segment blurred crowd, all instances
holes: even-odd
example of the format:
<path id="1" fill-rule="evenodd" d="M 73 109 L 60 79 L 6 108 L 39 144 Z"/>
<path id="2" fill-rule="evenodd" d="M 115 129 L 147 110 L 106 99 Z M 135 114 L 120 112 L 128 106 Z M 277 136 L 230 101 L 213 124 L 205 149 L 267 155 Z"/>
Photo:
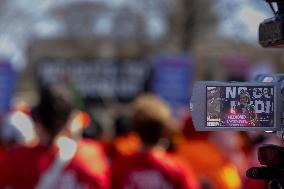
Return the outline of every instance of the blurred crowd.
<path id="1" fill-rule="evenodd" d="M 116 189 L 234 189 L 263 188 L 263 182 L 247 179 L 245 173 L 249 167 L 258 165 L 257 158 L 257 147 L 263 143 L 281 144 L 276 135 L 253 132 L 195 132 L 190 113 L 178 119 L 173 116 L 175 114 L 164 100 L 152 94 L 144 94 L 139 96 L 132 101 L 130 114 L 118 114 L 113 121 L 114 136 L 110 139 L 104 137 L 102 128 L 96 121 L 92 114 L 76 107 L 76 96 L 68 87 L 58 84 L 43 87 L 39 90 L 40 98 L 38 104 L 34 107 L 21 103 L 17 103 L 9 114 L 1 116 L 0 139 L 0 188 L 27 189 L 51 189 L 55 188 L 62 189 L 90 189 L 94 188 L 105 189 L 111 188 Z"/>

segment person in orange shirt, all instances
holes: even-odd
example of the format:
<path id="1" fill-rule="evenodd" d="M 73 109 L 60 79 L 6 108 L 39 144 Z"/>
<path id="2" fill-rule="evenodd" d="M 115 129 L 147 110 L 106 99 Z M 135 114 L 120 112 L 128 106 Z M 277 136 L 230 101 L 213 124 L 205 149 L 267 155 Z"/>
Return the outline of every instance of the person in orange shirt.
<path id="1" fill-rule="evenodd" d="M 191 117 L 188 117 L 185 122 L 184 129 L 185 140 L 176 146 L 175 152 L 176 156 L 184 162 L 189 166 L 192 167 L 195 173 L 198 177 L 203 188 L 210 189 L 239 189 L 241 186 L 241 182 L 239 174 L 237 168 L 233 164 L 229 162 L 218 148 L 214 143 L 210 141 L 209 136 L 209 132 L 196 132 L 194 129 Z"/>
<path id="2" fill-rule="evenodd" d="M 132 122 L 134 129 L 141 139 L 142 145 L 139 150 L 140 151 L 128 156 L 122 157 L 113 162 L 111 170 L 111 183 L 113 189 L 123 189 L 127 188 L 132 189 L 200 189 L 199 184 L 194 174 L 188 169 L 177 159 L 166 151 L 166 146 L 165 146 L 168 133 L 167 129 L 169 129 L 167 125 L 172 119 L 170 110 L 168 106 L 164 101 L 157 97 L 152 95 L 145 95 L 137 98 L 133 103 Z"/>

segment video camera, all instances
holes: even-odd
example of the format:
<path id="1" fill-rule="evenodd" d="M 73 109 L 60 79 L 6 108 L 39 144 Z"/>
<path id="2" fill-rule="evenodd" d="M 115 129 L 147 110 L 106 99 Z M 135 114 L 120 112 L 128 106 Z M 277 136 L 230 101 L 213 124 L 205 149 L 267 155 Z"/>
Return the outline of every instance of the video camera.
<path id="1" fill-rule="evenodd" d="M 259 131 L 276 132 L 280 137 L 284 138 L 284 101 L 283 97 L 284 87 L 284 74 L 277 74 L 273 75 L 258 75 L 253 82 L 229 82 L 207 81 L 201 81 L 194 83 L 193 92 L 191 99 L 191 109 L 194 126 L 197 131 L 222 131 L 226 130 L 247 131 Z M 277 189 L 284 188 L 284 148 L 279 146 L 271 145 L 264 145 L 258 149 L 258 154 L 259 162 L 264 166 L 250 168 L 247 172 L 248 178 L 265 180 L 265 188 L 270 189 Z"/>
<path id="2" fill-rule="evenodd" d="M 258 75 L 253 82 L 230 82 L 202 81 L 196 82 L 193 88 L 193 92 L 190 105 L 194 126 L 197 131 L 222 131 L 226 130 L 247 131 L 257 131 L 276 132 L 284 140 L 284 74 L 277 74 L 273 75 Z M 284 147 L 273 145 L 264 145 L 258 148 L 258 157 L 261 167 L 253 167 L 248 170 L 246 174 L 248 178 L 265 180 L 265 189 L 284 189 Z M 261 46 L 265 48 L 269 47 L 284 48 L 284 0 L 266 0 L 274 13 L 274 17 L 264 20 L 259 26 L 259 42 Z"/>
<path id="3" fill-rule="evenodd" d="M 194 83 L 193 92 L 191 99 L 191 109 L 194 126 L 197 131 L 222 131 L 226 130 L 247 131 L 262 131 L 277 132 L 280 137 L 284 138 L 284 100 L 283 96 L 284 88 L 284 74 L 278 74 L 274 75 L 260 75 L 252 82 L 228 82 L 206 81 L 201 81 Z M 258 149 L 258 156 L 259 162 L 264 166 L 250 168 L 247 172 L 248 178 L 265 180 L 265 188 L 270 189 L 277 189 L 284 188 L 284 148 L 276 145 L 264 145 Z"/>

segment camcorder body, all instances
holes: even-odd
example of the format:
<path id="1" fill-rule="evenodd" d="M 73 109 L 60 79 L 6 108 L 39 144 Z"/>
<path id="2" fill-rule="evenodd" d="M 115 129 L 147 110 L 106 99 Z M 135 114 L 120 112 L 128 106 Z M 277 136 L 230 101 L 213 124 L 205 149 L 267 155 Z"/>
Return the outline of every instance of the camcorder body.
<path id="1" fill-rule="evenodd" d="M 284 79 L 284 74 L 277 74 L 273 75 L 258 75 L 253 82 L 231 82 L 209 81 L 199 81 L 194 84 L 191 100 L 191 110 L 194 126 L 197 131 L 224 131 L 228 130 L 243 131 L 260 131 L 273 132 L 277 133 L 279 137 L 284 138 Z M 265 189 L 273 189 L 284 188 L 284 148 L 276 145 L 263 145 L 258 150 L 258 159 L 262 166 L 250 168 L 247 172 L 248 178 L 265 180 Z"/>
<path id="2" fill-rule="evenodd" d="M 244 131 L 259 131 L 274 132 L 284 140 L 284 74 L 276 74 L 272 75 L 258 75 L 253 82 L 230 82 L 208 81 L 199 81 L 194 84 L 190 107 L 194 126 L 197 131 L 223 131 L 227 130 Z M 260 167 L 253 167 L 247 170 L 246 176 L 252 179 L 259 179 L 265 181 L 265 189 L 284 189 L 284 147 L 269 144 L 258 147 L 258 159 L 261 165 Z M 284 0 L 265 0 L 269 5 L 274 13 L 274 17 L 264 20 L 259 26 L 259 42 L 262 47 L 267 48 L 284 48 Z"/>

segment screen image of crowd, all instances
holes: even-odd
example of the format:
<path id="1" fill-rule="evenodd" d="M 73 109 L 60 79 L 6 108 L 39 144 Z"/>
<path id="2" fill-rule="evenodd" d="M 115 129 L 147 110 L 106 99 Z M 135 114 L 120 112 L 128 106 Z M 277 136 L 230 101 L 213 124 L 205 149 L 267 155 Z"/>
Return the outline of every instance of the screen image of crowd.
<path id="1" fill-rule="evenodd" d="M 233 126 L 240 127 L 250 126 L 261 127 L 272 127 L 274 118 L 274 91 L 273 87 L 262 87 L 253 86 L 249 87 L 207 87 L 207 127 L 213 126 L 222 127 L 229 127 Z"/>
<path id="2" fill-rule="evenodd" d="M 114 117 L 113 124 L 114 136 L 110 139 L 104 138 L 101 127 L 89 113 L 76 108 L 74 92 L 64 85 L 60 84 L 52 84 L 41 88 L 39 92 L 40 96 L 39 102 L 34 108 L 20 103 L 6 117 L 2 117 L 0 163 L 0 188 L 54 188 L 63 189 L 81 188 L 148 189 L 202 189 L 213 188 L 228 189 L 253 188 L 262 186 L 263 182 L 250 180 L 244 176 L 246 168 L 256 164 L 255 155 L 256 146 L 263 141 L 277 140 L 274 135 L 264 135 L 257 133 L 251 135 L 244 132 L 195 132 L 189 112 L 179 119 L 173 116 L 173 112 L 169 105 L 162 98 L 150 93 L 141 94 L 132 101 L 129 114 L 119 114 Z M 208 89 L 210 100 L 222 97 L 223 88 L 213 87 Z M 219 104 L 214 101 L 213 105 L 214 113 L 218 112 Z M 247 88 L 248 92 L 255 88 Z M 226 142 L 229 137 L 231 142 Z"/>

